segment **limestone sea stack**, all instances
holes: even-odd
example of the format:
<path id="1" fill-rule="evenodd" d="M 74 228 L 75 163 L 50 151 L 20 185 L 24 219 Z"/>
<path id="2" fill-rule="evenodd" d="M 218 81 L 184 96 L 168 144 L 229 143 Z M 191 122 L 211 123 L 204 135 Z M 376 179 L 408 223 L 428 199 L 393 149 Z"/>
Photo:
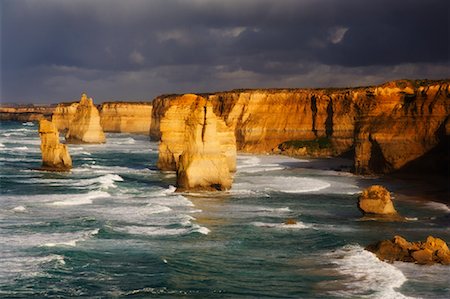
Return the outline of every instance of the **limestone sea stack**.
<path id="1" fill-rule="evenodd" d="M 392 262 L 395 261 L 412 262 L 420 264 L 431 264 L 438 263 L 446 265 L 450 265 L 450 252 L 446 242 L 441 239 L 432 236 L 428 236 L 425 242 L 409 242 L 401 236 L 396 236 L 391 240 L 384 240 L 370 245 L 366 247 L 366 250 L 373 252 L 381 260 Z"/>
<path id="2" fill-rule="evenodd" d="M 66 171 L 72 168 L 72 161 L 70 156 L 66 145 L 59 142 L 59 135 L 58 131 L 53 123 L 45 119 L 41 119 L 39 123 L 39 133 L 41 141 L 42 165 L 43 170 L 62 171 Z"/>
<path id="3" fill-rule="evenodd" d="M 179 191 L 198 190 L 225 190 L 230 188 L 232 183 L 232 172 L 236 171 L 236 146 L 233 130 L 226 125 L 224 121 L 214 113 L 212 103 L 203 97 L 192 94 L 188 94 L 169 100 L 168 107 L 162 116 L 160 121 L 161 139 L 158 166 L 162 170 L 177 170 L 177 185 Z"/>
<path id="4" fill-rule="evenodd" d="M 83 93 L 72 120 L 70 122 L 68 131 L 66 135 L 66 141 L 73 143 L 103 143 L 106 141 L 104 132 L 100 124 L 100 117 L 99 112 L 97 108 L 93 103 L 92 98 L 88 98 L 87 94 Z"/>
<path id="5" fill-rule="evenodd" d="M 396 211 L 392 202 L 391 197 L 389 191 L 382 186 L 378 185 L 373 185 L 364 190 L 363 191 L 359 198 L 358 204 L 358 208 L 366 215 L 397 215 L 397 211 Z"/>

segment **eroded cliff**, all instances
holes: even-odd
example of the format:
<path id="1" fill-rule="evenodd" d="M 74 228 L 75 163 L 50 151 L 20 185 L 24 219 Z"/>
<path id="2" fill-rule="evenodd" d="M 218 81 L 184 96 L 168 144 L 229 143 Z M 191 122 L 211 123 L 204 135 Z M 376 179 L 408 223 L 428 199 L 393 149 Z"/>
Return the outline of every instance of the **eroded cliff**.
<path id="1" fill-rule="evenodd" d="M 151 121 L 152 109 L 151 103 L 123 102 L 109 102 L 107 103 L 103 103 L 100 108 L 100 117 L 102 129 L 106 132 L 118 132 L 122 133 L 149 134 Z"/>
<path id="2" fill-rule="evenodd" d="M 25 122 L 34 121 L 38 121 L 45 118 L 50 118 L 55 108 L 54 106 L 39 106 L 30 105 L 26 106 L 0 106 L 0 121 L 20 121 Z"/>
<path id="3" fill-rule="evenodd" d="M 401 168 L 411 161 L 423 155 L 448 136 L 446 125 L 449 113 L 449 81 L 420 81 L 398 80 L 374 87 L 331 89 L 282 89 L 260 90 L 237 90 L 203 95 L 213 104 L 215 114 L 223 118 L 226 124 L 234 130 L 238 149 L 245 152 L 264 153 L 277 151 L 280 144 L 287 141 L 301 141 L 305 144 L 314 144 L 326 139 L 327 149 L 321 151 L 326 154 L 339 155 L 347 151 L 354 151 L 355 171 L 359 173 L 388 173 Z M 152 124 L 149 135 L 158 141 L 161 137 L 162 126 L 177 127 L 181 125 L 174 117 L 167 117 L 168 111 L 179 105 L 179 95 L 170 95 L 157 97 L 153 102 Z"/>
<path id="4" fill-rule="evenodd" d="M 58 130 L 60 131 L 64 131 L 68 130 L 77 110 L 77 108 L 79 104 L 78 102 L 72 102 L 70 103 L 61 103 L 57 105 L 53 113 L 52 117 L 52 121 L 55 125 Z"/>
<path id="5" fill-rule="evenodd" d="M 177 189 L 183 191 L 190 190 L 225 190 L 231 187 L 232 179 L 231 172 L 236 171 L 236 148 L 234 131 L 226 125 L 224 121 L 214 113 L 212 103 L 203 97 L 192 94 L 188 94 L 171 99 L 171 103 L 160 122 L 160 130 L 161 140 L 159 150 L 158 167 L 163 170 L 177 170 Z"/>

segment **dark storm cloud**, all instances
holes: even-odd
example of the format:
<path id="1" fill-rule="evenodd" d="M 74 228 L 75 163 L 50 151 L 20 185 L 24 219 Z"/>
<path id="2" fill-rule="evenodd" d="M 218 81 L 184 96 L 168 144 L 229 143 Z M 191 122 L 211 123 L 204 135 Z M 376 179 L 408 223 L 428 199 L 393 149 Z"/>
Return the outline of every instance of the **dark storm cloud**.
<path id="1" fill-rule="evenodd" d="M 153 0 L 104 1 L 98 0 L 1 0 L 2 100 L 27 100 L 44 99 L 51 101 L 76 96 L 80 90 L 93 90 L 101 100 L 110 97 L 152 97 L 159 93 L 189 91 L 199 91 L 245 87 L 265 87 L 373 84 L 390 79 L 392 75 L 415 77 L 424 76 L 436 77 L 449 75 L 448 68 L 448 0 L 363 1 L 357 0 L 229 0 L 225 1 L 203 0 Z"/>

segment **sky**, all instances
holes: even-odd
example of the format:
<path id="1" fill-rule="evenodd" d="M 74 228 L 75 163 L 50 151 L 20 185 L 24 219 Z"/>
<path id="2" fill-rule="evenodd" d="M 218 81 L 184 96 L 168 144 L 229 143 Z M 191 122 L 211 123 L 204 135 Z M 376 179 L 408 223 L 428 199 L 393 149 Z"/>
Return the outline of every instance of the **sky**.
<path id="1" fill-rule="evenodd" d="M 373 85 L 400 78 L 441 79 L 450 77 L 449 58 L 449 0 L 126 0 L 0 0 L 1 73 L 0 99 L 1 103 L 54 103 L 78 99 L 84 90 L 98 103 L 109 100 L 150 100 L 159 94 L 209 92 L 243 88 L 278 88 L 341 87 Z"/>

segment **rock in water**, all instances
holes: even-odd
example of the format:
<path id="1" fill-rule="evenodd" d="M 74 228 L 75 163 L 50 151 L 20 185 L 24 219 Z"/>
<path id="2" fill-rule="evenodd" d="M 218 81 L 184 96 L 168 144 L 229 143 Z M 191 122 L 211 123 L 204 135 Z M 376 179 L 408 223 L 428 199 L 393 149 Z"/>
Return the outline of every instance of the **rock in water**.
<path id="1" fill-rule="evenodd" d="M 164 100 L 163 107 L 158 107 L 153 116 L 158 115 L 158 122 L 152 118 L 152 126 L 154 130 L 159 132 L 157 138 L 160 139 L 158 166 L 161 170 L 177 170 L 179 165 L 179 161 L 181 154 L 186 150 L 187 141 L 192 140 L 192 136 L 189 136 L 186 126 L 188 118 L 196 111 L 204 110 L 208 105 L 208 115 L 213 116 L 216 120 L 214 137 L 219 144 L 221 153 L 226 156 L 229 170 L 232 172 L 236 171 L 236 139 L 233 129 L 226 125 L 224 121 L 216 117 L 216 115 L 211 109 L 211 103 L 204 98 L 193 94 L 187 94 Z M 193 129 L 192 124 L 189 130 Z"/>
<path id="2" fill-rule="evenodd" d="M 392 262 L 395 261 L 412 262 L 420 264 L 431 264 L 438 263 L 446 265 L 450 265 L 450 252 L 446 242 L 441 239 L 432 236 L 428 236 L 425 242 L 409 242 L 401 236 L 396 236 L 391 240 L 384 240 L 370 245 L 366 247 L 366 250 L 373 252 L 381 260 Z"/>
<path id="3" fill-rule="evenodd" d="M 358 206 L 361 211 L 365 214 L 386 215 L 396 215 L 397 213 L 393 205 L 389 191 L 383 187 L 379 185 L 373 185 L 363 191 L 359 198 Z"/>
<path id="4" fill-rule="evenodd" d="M 68 142 L 79 143 L 103 143 L 106 141 L 104 132 L 100 124 L 100 118 L 99 111 L 93 103 L 92 98 L 88 98 L 86 93 L 83 93 L 80 101 L 78 105 L 74 116 L 69 125 L 69 129 L 66 135 L 66 139 Z"/>
<path id="5" fill-rule="evenodd" d="M 202 97 L 198 97 L 192 106 L 193 110 L 185 122 L 185 128 L 184 141 L 185 147 L 179 159 L 177 171 L 177 182 L 178 190 L 225 190 L 231 188 L 232 180 L 230 170 L 230 165 L 235 166 L 235 160 L 229 164 L 229 156 L 225 155 L 221 140 L 220 131 L 223 131 L 226 126 L 223 121 L 214 114 L 212 104 Z"/>
<path id="6" fill-rule="evenodd" d="M 46 170 L 62 171 L 69 170 L 72 166 L 72 161 L 70 156 L 66 145 L 59 142 L 59 135 L 58 131 L 53 123 L 45 119 L 41 119 L 39 123 L 39 132 L 41 140 L 41 150 L 43 163 L 42 164 L 42 168 Z"/>

